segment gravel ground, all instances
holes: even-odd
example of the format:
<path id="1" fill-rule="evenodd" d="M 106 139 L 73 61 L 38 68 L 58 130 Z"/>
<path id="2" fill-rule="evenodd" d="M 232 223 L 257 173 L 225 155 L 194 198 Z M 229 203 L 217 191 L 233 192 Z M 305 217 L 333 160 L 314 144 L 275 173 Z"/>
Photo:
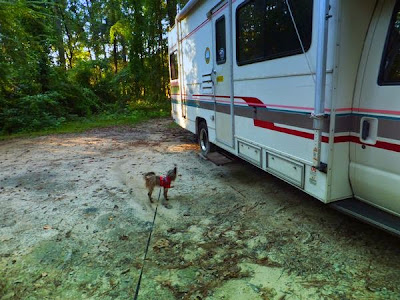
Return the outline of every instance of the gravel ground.
<path id="1" fill-rule="evenodd" d="M 159 206 L 154 230 L 144 270 L 139 299 L 189 299 L 198 300 L 227 299 L 400 299 L 400 239 L 340 214 L 282 181 L 240 160 L 219 167 L 199 157 L 198 148 L 192 134 L 176 126 L 168 119 L 159 119 L 133 127 L 120 127 L 95 130 L 80 134 L 57 135 L 28 139 L 18 139 L 0 143 L 0 299 L 133 299 L 156 206 L 149 203 L 144 186 L 143 173 L 153 171 L 161 175 L 177 164 L 179 177 L 169 193 L 171 209 Z M 159 196 L 157 189 L 152 197 Z"/>

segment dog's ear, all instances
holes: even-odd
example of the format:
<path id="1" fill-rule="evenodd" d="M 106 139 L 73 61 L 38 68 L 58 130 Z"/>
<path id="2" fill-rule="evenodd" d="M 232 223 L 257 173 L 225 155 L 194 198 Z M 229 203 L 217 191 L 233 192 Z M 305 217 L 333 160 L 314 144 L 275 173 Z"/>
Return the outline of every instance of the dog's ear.
<path id="1" fill-rule="evenodd" d="M 177 172 L 177 167 L 175 165 L 174 170 L 175 175 Z"/>

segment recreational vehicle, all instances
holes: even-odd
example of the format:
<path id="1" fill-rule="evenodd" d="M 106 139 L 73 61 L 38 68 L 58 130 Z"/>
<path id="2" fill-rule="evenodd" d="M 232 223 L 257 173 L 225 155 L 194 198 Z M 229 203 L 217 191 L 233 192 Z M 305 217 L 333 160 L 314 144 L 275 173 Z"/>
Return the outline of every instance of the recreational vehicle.
<path id="1" fill-rule="evenodd" d="M 174 27 L 168 32 L 172 114 L 176 123 L 199 136 L 201 150 L 205 155 L 215 145 L 286 181 L 323 202 L 334 206 L 340 210 L 400 235 L 400 4 L 398 0 L 190 0 L 177 16 Z"/>

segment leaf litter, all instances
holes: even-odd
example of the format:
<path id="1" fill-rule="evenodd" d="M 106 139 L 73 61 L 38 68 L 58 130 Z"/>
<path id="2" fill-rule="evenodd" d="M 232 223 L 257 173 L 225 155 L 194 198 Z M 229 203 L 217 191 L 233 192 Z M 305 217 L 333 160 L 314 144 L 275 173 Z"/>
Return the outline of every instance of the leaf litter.
<path id="1" fill-rule="evenodd" d="M 276 299 L 400 299 L 400 239 L 340 214 L 283 182 L 240 160 L 220 167 L 198 157 L 193 134 L 171 125 L 171 120 L 161 119 L 136 126 L 100 129 L 78 134 L 69 134 L 0 142 L 0 159 L 2 170 L 0 177 L 0 299 L 132 299 L 143 260 L 143 256 L 156 204 L 149 203 L 143 184 L 142 174 L 151 170 L 161 175 L 177 163 L 180 176 L 169 193 L 172 209 L 159 208 L 153 235 L 145 267 L 140 295 L 141 299 L 189 299 L 201 300 L 224 299 Z"/>

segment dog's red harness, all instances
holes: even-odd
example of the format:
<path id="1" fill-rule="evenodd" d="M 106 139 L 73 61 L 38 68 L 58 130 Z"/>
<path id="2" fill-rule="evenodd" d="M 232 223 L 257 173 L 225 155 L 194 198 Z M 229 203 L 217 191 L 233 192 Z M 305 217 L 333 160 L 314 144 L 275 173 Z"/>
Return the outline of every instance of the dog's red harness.
<path id="1" fill-rule="evenodd" d="M 164 176 L 160 176 L 160 187 L 169 188 L 171 187 L 171 178 L 168 176 L 162 177 Z"/>

